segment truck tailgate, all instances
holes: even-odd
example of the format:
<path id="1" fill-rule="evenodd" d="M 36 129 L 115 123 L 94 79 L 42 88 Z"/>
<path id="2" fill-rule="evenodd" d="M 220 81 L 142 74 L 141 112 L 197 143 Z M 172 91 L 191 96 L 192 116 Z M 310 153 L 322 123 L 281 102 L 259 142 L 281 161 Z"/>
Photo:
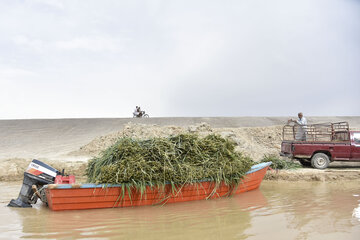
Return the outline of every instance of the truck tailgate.
<path id="1" fill-rule="evenodd" d="M 287 142 L 283 141 L 281 145 L 281 153 L 284 155 L 288 155 L 292 154 L 292 142 Z"/>

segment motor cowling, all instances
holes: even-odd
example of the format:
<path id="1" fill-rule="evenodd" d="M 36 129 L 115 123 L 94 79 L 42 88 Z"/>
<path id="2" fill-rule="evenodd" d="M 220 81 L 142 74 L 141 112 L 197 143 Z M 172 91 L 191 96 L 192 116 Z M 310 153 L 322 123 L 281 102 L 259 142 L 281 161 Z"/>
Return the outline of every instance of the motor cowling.
<path id="1" fill-rule="evenodd" d="M 24 174 L 23 184 L 20 191 L 18 198 L 16 200 L 12 199 L 8 205 L 10 207 L 22 207 L 20 208 L 28 207 L 32 207 L 31 204 L 36 202 L 37 198 L 34 199 L 34 191 L 31 186 L 35 185 L 37 188 L 41 188 L 44 185 L 54 183 L 55 178 L 60 172 L 54 168 L 38 160 L 34 159 L 29 165 Z"/>

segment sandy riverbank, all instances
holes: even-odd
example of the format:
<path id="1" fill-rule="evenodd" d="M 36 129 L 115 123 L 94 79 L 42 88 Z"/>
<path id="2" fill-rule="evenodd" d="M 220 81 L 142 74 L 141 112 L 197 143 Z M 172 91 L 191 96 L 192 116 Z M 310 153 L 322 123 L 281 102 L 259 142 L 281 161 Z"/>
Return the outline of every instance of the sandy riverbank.
<path id="1" fill-rule="evenodd" d="M 118 137 L 123 136 L 142 138 L 158 136 L 167 136 L 184 132 L 196 132 L 203 136 L 209 133 L 216 133 L 234 140 L 237 144 L 237 149 L 250 156 L 256 161 L 260 160 L 264 154 L 276 154 L 280 151 L 282 123 L 286 121 L 287 117 L 240 117 L 238 118 L 170 118 L 136 119 L 65 119 L 43 120 L 0 120 L 0 177 L 0 181 L 21 180 L 23 173 L 30 161 L 34 158 L 41 160 L 60 170 L 65 168 L 67 172 L 73 174 L 82 179 L 86 168 L 87 161 L 113 143 Z M 332 164 L 332 167 L 324 171 L 307 168 L 297 170 L 274 172 L 270 170 L 265 179 L 274 180 L 294 180 L 316 181 L 356 180 L 360 179 L 360 164 L 346 164 L 339 168 L 339 164 Z M 360 117 L 308 117 L 309 122 L 349 121 L 351 128 L 360 128 Z"/>

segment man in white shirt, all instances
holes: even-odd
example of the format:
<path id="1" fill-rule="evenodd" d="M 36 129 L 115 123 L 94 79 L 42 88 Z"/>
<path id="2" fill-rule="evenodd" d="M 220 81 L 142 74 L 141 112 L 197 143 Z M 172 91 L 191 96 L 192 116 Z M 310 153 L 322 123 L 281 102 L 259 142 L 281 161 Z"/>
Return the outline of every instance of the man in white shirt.
<path id="1" fill-rule="evenodd" d="M 296 120 L 291 119 L 287 122 L 293 122 L 297 125 L 297 131 L 295 137 L 296 140 L 305 141 L 306 141 L 306 129 L 307 121 L 305 117 L 304 117 L 302 112 L 298 113 L 298 119 Z"/>

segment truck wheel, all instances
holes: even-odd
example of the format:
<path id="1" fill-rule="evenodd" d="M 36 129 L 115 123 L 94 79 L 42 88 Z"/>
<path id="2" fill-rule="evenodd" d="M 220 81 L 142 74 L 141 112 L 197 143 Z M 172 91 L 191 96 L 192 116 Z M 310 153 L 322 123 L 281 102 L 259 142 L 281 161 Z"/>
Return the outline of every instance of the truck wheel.
<path id="1" fill-rule="evenodd" d="M 312 157 L 311 162 L 311 166 L 317 169 L 324 169 L 328 167 L 330 162 L 329 158 L 326 154 L 322 153 L 317 153 Z"/>

